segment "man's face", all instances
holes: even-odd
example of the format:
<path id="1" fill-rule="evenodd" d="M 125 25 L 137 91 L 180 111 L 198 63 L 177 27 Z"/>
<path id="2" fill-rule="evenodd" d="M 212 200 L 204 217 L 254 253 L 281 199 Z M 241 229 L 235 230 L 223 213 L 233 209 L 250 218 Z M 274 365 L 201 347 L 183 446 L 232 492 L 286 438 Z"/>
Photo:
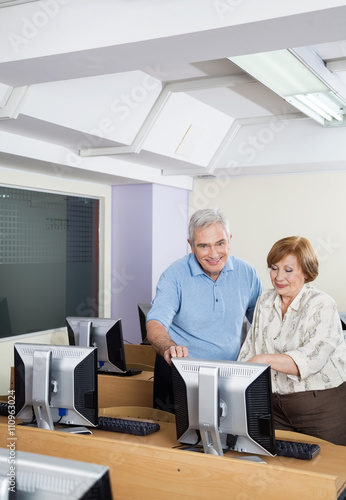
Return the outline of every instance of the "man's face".
<path id="1" fill-rule="evenodd" d="M 222 225 L 218 223 L 215 223 L 205 228 L 201 228 L 195 231 L 193 246 L 190 241 L 191 249 L 204 272 L 215 280 L 216 280 L 226 263 L 229 253 L 231 236 L 227 234 Z"/>

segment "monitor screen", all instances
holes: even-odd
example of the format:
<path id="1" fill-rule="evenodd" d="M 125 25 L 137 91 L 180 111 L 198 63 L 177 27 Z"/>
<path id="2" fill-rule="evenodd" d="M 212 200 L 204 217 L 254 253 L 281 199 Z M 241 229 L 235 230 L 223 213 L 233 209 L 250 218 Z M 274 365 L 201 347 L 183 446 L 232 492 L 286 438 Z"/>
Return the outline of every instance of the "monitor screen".
<path id="1" fill-rule="evenodd" d="M 140 326 L 141 334 L 142 344 L 149 345 L 150 345 L 150 343 L 147 338 L 147 334 L 146 325 L 147 315 L 151 308 L 151 304 L 147 303 L 138 303 L 138 310 Z"/>
<path id="2" fill-rule="evenodd" d="M 20 451 L 0 448 L 0 491 L 4 496 L 0 495 L 0 499 L 17 500 L 61 500 L 65 499 L 74 500 L 112 500 L 109 470 L 107 466 L 48 456 L 39 454 Z"/>
<path id="3" fill-rule="evenodd" d="M 55 424 L 66 424 L 72 426 L 96 426 L 98 422 L 97 365 L 96 348 L 86 347 L 22 343 L 14 343 L 14 353 L 16 408 L 16 416 L 26 423 L 32 423 L 41 428 L 54 429 Z"/>
<path id="4" fill-rule="evenodd" d="M 118 375 L 126 374 L 127 370 L 125 356 L 121 319 L 117 319 L 82 317 L 66 317 L 69 345 L 90 346 L 97 347 L 98 371 L 100 372 Z"/>
<path id="5" fill-rule="evenodd" d="M 271 374 L 269 365 L 231 361 L 220 361 L 186 358 L 172 358 L 172 372 L 177 438 L 179 442 L 191 445 L 202 445 L 205 453 L 223 455 L 224 451 L 230 449 L 241 452 L 273 456 L 276 452 L 273 414 L 272 407 Z"/>

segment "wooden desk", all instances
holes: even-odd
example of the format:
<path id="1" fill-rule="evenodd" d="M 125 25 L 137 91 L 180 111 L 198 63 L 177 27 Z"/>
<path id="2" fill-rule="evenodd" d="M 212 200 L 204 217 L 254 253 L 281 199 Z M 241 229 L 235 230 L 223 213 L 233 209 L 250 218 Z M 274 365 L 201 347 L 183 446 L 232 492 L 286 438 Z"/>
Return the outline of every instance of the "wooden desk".
<path id="1" fill-rule="evenodd" d="M 153 388 L 154 366 L 156 354 L 151 345 L 143 345 L 125 344 L 125 355 L 127 368 L 138 368 L 142 369 L 142 373 L 128 377 L 114 375 L 98 374 L 98 396 L 99 408 L 122 406 L 137 406 L 153 408 Z"/>
<path id="2" fill-rule="evenodd" d="M 113 493 L 116 500 L 159 500 L 163 499 L 198 500 L 222 500 L 226 499 L 247 500 L 291 500 L 295 498 L 319 500 L 337 499 L 346 488 L 346 447 L 337 446 L 312 437 L 305 437 L 306 441 L 320 443 L 321 453 L 312 461 L 305 461 L 281 457 L 265 457 L 266 464 L 238 460 L 235 452 L 229 452 L 223 457 L 214 456 L 176 449 L 175 424 L 167 422 L 160 422 L 161 430 L 149 436 L 141 437 L 95 430 L 92 436 L 67 434 L 62 432 L 16 426 L 16 448 L 20 450 L 108 465 L 110 469 L 110 474 Z M 6 417 L 0 417 L 0 447 L 7 447 L 8 441 Z M 304 436 L 282 431 L 277 433 L 278 438 L 304 440 Z"/>
<path id="3" fill-rule="evenodd" d="M 152 371 L 143 371 L 140 374 L 127 377 L 114 375 L 98 374 L 98 400 L 99 408 L 113 407 L 118 406 L 138 406 L 153 408 L 153 377 L 154 375 Z"/>
<path id="4" fill-rule="evenodd" d="M 156 353 L 151 345 L 146 345 L 124 344 L 126 364 L 130 367 L 141 368 L 145 370 L 153 371 L 155 363 Z"/>

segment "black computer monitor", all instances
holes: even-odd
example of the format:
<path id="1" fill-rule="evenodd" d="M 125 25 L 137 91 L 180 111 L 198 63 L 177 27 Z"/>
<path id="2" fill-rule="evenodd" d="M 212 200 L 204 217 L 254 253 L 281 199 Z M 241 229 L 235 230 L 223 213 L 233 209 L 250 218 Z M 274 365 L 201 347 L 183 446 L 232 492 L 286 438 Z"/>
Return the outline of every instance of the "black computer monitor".
<path id="1" fill-rule="evenodd" d="M 9 500 L 55 500 L 59 499 L 80 500 L 113 500 L 108 467 L 106 466 L 62 458 L 53 457 L 39 454 L 14 450 L 0 448 L 0 493 L 4 492 L 5 496 L 0 496 Z"/>
<path id="2" fill-rule="evenodd" d="M 14 343 L 14 368 L 16 416 L 21 419 L 27 424 L 32 424 L 42 428 L 54 430 L 55 424 L 65 424 L 72 427 L 71 431 L 76 432 L 75 426 L 96 426 L 98 421 L 97 362 L 96 348 L 59 345 L 53 345 L 22 343 Z"/>
<path id="3" fill-rule="evenodd" d="M 147 315 L 151 308 L 151 304 L 149 303 L 138 303 L 138 310 L 140 326 L 141 336 L 141 340 L 142 338 L 141 344 L 147 345 L 151 345 L 147 338 L 147 331 L 146 327 Z"/>
<path id="4" fill-rule="evenodd" d="M 98 373 L 105 373 L 115 375 L 133 375 L 141 372 L 139 369 L 127 369 L 126 362 L 121 319 L 82 317 L 66 317 L 69 345 L 90 346 L 97 347 L 98 369 Z"/>
<path id="5" fill-rule="evenodd" d="M 177 438 L 179 442 L 191 445 L 202 445 L 205 453 L 223 455 L 224 450 L 230 449 L 241 452 L 273 456 L 276 452 L 274 424 L 272 406 L 271 377 L 269 365 L 231 361 L 220 361 L 186 358 L 172 358 L 172 372 Z"/>

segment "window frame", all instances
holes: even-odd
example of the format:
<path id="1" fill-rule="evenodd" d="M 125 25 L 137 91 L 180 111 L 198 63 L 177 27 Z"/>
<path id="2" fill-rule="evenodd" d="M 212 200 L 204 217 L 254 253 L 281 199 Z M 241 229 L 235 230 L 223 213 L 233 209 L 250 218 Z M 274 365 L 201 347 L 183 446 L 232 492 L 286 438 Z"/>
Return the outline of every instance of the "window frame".
<path id="1" fill-rule="evenodd" d="M 98 299 L 99 313 L 100 317 L 110 317 L 111 313 L 111 216 L 112 190 L 111 186 L 107 185 L 74 180 L 53 176 L 48 176 L 20 171 L 20 176 L 18 171 L 8 170 L 1 168 L 1 181 L 0 185 L 16 189 L 25 189 L 33 191 L 46 192 L 63 195 L 87 197 L 99 200 L 99 295 Z M 39 336 L 46 338 L 61 338 L 61 334 L 65 332 L 65 328 L 59 328 L 46 331 L 41 331 L 9 337 L 1 338 L 0 342 L 12 342 Z"/>

